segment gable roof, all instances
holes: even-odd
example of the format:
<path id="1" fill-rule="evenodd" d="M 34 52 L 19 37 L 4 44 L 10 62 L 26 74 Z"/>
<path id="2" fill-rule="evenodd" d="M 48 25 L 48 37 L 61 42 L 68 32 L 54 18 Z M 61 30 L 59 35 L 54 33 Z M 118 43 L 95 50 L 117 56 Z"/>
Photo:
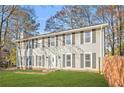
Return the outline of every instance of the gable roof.
<path id="1" fill-rule="evenodd" d="M 102 24 L 90 26 L 77 29 L 68 30 L 64 31 L 52 32 L 44 34 L 39 35 L 41 36 L 36 36 L 23 39 L 19 40 L 16 40 L 16 42 L 20 42 L 34 39 L 38 39 L 48 37 L 59 35 L 66 34 L 71 34 L 72 33 L 85 31 L 94 29 L 103 28 L 107 27 L 109 25 L 106 23 L 104 24 Z"/>

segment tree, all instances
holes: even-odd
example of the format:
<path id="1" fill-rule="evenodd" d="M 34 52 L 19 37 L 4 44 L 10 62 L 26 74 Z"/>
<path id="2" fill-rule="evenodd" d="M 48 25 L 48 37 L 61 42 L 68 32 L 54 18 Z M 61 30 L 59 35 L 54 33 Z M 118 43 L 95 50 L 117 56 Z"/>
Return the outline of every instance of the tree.
<path id="1" fill-rule="evenodd" d="M 6 58 L 6 60 L 10 61 L 12 63 L 10 64 L 16 65 L 16 48 L 12 48 L 10 52 Z"/>
<path id="2" fill-rule="evenodd" d="M 123 23 L 124 25 L 123 20 L 124 20 L 123 17 L 124 11 L 124 7 L 119 5 L 109 5 L 107 6 L 103 5 L 101 6 L 97 6 L 96 9 L 96 14 L 94 15 L 96 22 L 100 23 L 104 23 L 104 22 L 109 24 L 109 26 L 107 30 L 105 32 L 105 40 L 106 38 L 105 42 L 107 42 L 106 45 L 109 45 L 111 49 L 112 52 L 111 52 L 113 56 L 115 54 L 115 50 L 119 45 L 119 49 L 120 53 L 119 55 L 122 55 L 122 44 L 124 41 L 122 39 L 124 38 L 122 38 L 124 33 L 123 30 L 124 28 Z"/>
<path id="3" fill-rule="evenodd" d="M 36 22 L 36 20 L 33 10 L 28 7 L 27 9 L 27 7 L 19 6 L 0 6 L 0 15 L 1 13 L 0 20 L 1 18 L 0 22 L 1 26 L 0 24 L 0 52 L 2 52 L 1 49 L 5 46 L 9 45 L 10 46 L 9 44 L 20 37 L 22 32 L 24 33 L 28 33 L 34 35 L 39 26 L 39 23 Z M 1 54 L 0 56 L 1 58 Z"/>
<path id="4" fill-rule="evenodd" d="M 55 15 L 50 17 L 46 22 L 45 32 L 46 31 L 59 31 L 71 29 L 83 27 L 88 25 L 92 25 L 93 21 L 92 23 L 92 11 L 90 11 L 90 6 L 64 6 L 61 11 L 58 11 Z"/>
<path id="5" fill-rule="evenodd" d="M 110 26 L 106 29 L 104 29 L 105 35 L 104 34 L 105 40 L 105 50 L 109 50 L 110 47 L 112 52 L 112 55 L 116 54 L 115 53 L 115 48 L 119 46 L 120 46 L 119 48 L 120 54 L 118 55 L 122 55 L 121 51 L 122 51 L 123 36 L 124 32 L 123 33 L 124 25 L 123 27 L 124 21 L 123 15 L 124 13 L 124 8 L 123 6 L 115 5 L 100 5 L 96 6 L 64 6 L 61 11 L 58 11 L 55 15 L 50 17 L 46 22 L 45 32 L 46 31 L 61 31 L 71 29 L 83 27 L 87 26 L 92 25 L 103 23 L 108 23 L 109 25 Z"/>

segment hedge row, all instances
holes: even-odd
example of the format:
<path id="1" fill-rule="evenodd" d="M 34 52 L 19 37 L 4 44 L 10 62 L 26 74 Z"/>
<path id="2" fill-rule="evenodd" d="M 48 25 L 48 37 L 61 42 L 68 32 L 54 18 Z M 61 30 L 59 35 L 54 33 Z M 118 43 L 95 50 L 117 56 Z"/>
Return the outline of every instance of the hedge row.
<path id="1" fill-rule="evenodd" d="M 108 82 L 109 86 L 114 87 L 124 87 L 124 57 L 116 56 L 105 56 L 103 63 L 103 72 L 105 77 Z"/>

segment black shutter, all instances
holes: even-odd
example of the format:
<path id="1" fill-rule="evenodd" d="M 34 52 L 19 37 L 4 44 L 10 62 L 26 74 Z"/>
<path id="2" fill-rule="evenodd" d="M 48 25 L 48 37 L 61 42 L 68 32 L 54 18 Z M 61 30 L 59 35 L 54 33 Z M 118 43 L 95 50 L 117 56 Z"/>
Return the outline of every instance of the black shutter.
<path id="1" fill-rule="evenodd" d="M 34 38 L 32 41 L 32 47 L 34 50 Z"/>
<path id="2" fill-rule="evenodd" d="M 63 67 L 65 67 L 65 54 L 63 54 Z"/>
<path id="3" fill-rule="evenodd" d="M 36 56 L 36 67 L 37 65 L 37 54 Z"/>
<path id="4" fill-rule="evenodd" d="M 42 55 L 42 66 L 45 67 L 45 57 L 46 56 Z"/>
<path id="5" fill-rule="evenodd" d="M 74 69 L 75 65 L 75 54 L 72 54 L 72 66 Z"/>
<path id="6" fill-rule="evenodd" d="M 92 53 L 92 68 L 96 68 L 96 53 Z"/>
<path id="7" fill-rule="evenodd" d="M 43 37 L 42 42 L 42 47 L 44 47 L 45 46 L 44 39 Z"/>
<path id="8" fill-rule="evenodd" d="M 93 29 L 92 32 L 92 43 L 96 43 L 96 29 Z"/>
<path id="9" fill-rule="evenodd" d="M 83 32 L 80 32 L 80 43 L 83 44 L 84 42 Z"/>
<path id="10" fill-rule="evenodd" d="M 84 54 L 80 54 L 80 67 L 83 68 L 84 68 Z"/>
<path id="11" fill-rule="evenodd" d="M 72 33 L 72 45 L 75 45 L 75 33 Z"/>
<path id="12" fill-rule="evenodd" d="M 65 44 L 65 34 L 63 34 L 63 47 Z"/>
<path id="13" fill-rule="evenodd" d="M 58 36 L 56 36 L 56 46 L 58 46 Z"/>
<path id="14" fill-rule="evenodd" d="M 34 66 L 34 56 L 32 56 L 32 66 Z"/>
<path id="15" fill-rule="evenodd" d="M 48 37 L 48 47 L 50 47 L 50 37 Z"/>
<path id="16" fill-rule="evenodd" d="M 56 68 L 58 65 L 58 60 L 56 55 Z"/>

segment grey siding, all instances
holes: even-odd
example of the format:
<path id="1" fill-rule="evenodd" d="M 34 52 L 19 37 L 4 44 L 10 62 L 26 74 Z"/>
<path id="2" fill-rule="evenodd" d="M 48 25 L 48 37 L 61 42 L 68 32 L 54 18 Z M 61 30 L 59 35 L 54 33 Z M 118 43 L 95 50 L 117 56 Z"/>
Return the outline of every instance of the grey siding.
<path id="1" fill-rule="evenodd" d="M 96 53 L 92 53 L 92 68 L 96 68 Z"/>

